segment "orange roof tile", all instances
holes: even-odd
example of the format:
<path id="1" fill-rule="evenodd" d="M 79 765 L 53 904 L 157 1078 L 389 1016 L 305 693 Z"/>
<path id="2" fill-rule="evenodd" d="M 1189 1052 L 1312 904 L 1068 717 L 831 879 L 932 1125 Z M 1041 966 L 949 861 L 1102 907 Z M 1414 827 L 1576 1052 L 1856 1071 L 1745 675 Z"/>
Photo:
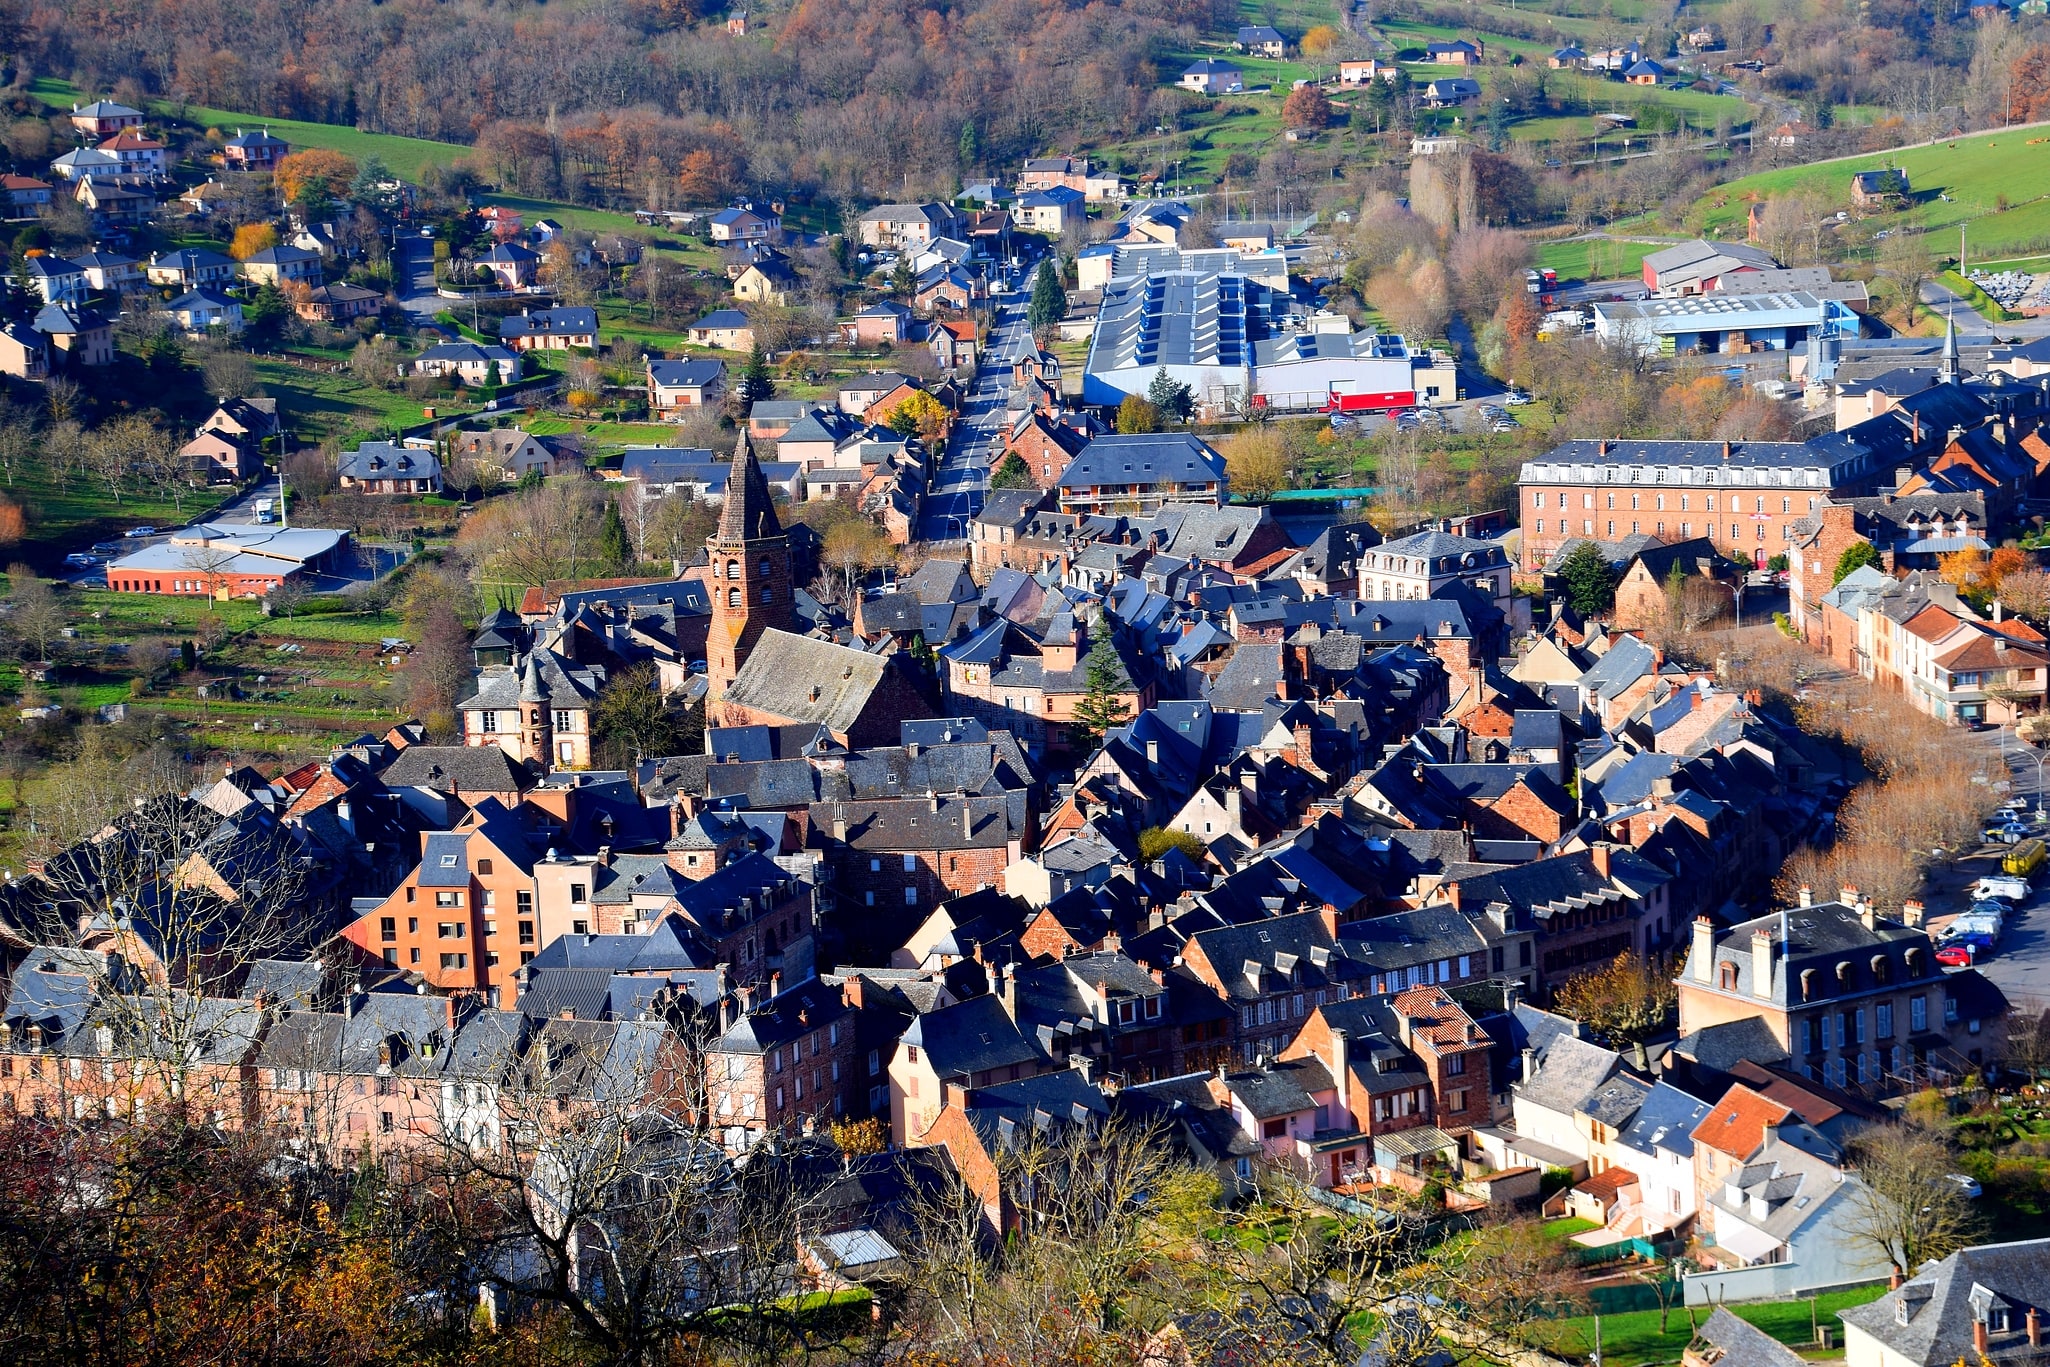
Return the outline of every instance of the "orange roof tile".
<path id="1" fill-rule="evenodd" d="M 1931 604 L 1902 625 L 1905 630 L 1923 640 L 1933 642 L 1942 638 L 1959 624 L 1960 618 L 1941 607 Z"/>
<path id="2" fill-rule="evenodd" d="M 1736 1159 L 1748 1159 L 1762 1144 L 1766 1124 L 1784 1122 L 1792 1113 L 1788 1107 L 1771 1100 L 1741 1084 L 1732 1088 L 1701 1122 L 1691 1136 L 1694 1140 Z"/>
<path id="3" fill-rule="evenodd" d="M 1975 633 L 1970 641 L 1935 660 L 1936 665 L 1949 670 L 1986 670 L 2025 664 L 2035 666 L 2046 663 L 2046 656 L 2039 650 L 2005 641 L 1985 633 Z"/>
<path id="4" fill-rule="evenodd" d="M 1408 1021 L 1411 1039 L 1429 1047 L 1435 1052 L 1472 1045 L 1489 1045 L 1491 1040 L 1467 1012 L 1437 986 L 1417 986 L 1396 994 L 1391 1005 L 1397 1015 Z"/>

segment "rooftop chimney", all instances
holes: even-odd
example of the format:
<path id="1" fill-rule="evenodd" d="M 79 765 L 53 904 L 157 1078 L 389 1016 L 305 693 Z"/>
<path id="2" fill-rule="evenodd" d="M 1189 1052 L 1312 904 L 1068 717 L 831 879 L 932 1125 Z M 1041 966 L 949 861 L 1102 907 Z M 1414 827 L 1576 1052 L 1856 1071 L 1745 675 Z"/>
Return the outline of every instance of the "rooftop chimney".
<path id="1" fill-rule="evenodd" d="M 1773 939 L 1770 929 L 1760 928 L 1752 933 L 1752 990 L 1755 997 L 1770 999 L 1772 993 Z"/>
<path id="2" fill-rule="evenodd" d="M 1694 976 L 1697 981 L 1705 984 L 1711 982 L 1713 977 L 1714 940 L 1715 930 L 1713 921 L 1708 916 L 1698 916 L 1694 922 L 1692 955 L 1694 963 Z"/>
<path id="3" fill-rule="evenodd" d="M 1975 1351 L 1983 1357 L 1988 1351 L 1988 1327 L 1985 1319 L 1976 1319 L 1973 1325 L 1973 1338 Z"/>
<path id="4" fill-rule="evenodd" d="M 1919 929 L 1923 927 L 1925 918 L 1925 906 L 1920 900 L 1908 900 L 1903 905 L 1903 923 L 1910 928 Z"/>
<path id="5" fill-rule="evenodd" d="M 1813 896 L 1811 886 L 1804 884 L 1800 886 L 1797 898 L 1797 905 L 1801 908 L 1810 908 L 1813 904 Z"/>
<path id="6" fill-rule="evenodd" d="M 1349 1035 L 1344 1029 L 1335 1028 L 1330 1031 L 1332 1046 L 1331 1072 L 1335 1082 L 1336 1100 L 1339 1114 L 1332 1118 L 1336 1127 L 1342 1127 L 1350 1123 L 1349 1078 Z"/>
<path id="7" fill-rule="evenodd" d="M 1860 899 L 1859 889 L 1854 885 L 1846 884 L 1840 887 L 1838 900 L 1845 905 L 1855 907 Z"/>

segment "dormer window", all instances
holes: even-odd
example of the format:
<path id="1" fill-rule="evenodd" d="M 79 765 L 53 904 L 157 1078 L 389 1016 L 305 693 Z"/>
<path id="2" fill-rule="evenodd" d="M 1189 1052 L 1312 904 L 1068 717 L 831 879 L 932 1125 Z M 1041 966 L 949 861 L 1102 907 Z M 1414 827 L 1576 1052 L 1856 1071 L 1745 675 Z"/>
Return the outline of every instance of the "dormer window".
<path id="1" fill-rule="evenodd" d="M 1722 990 L 1733 991 L 1737 989 L 1737 966 L 1733 961 L 1725 960 L 1718 964 L 1719 974 L 1719 985 Z"/>

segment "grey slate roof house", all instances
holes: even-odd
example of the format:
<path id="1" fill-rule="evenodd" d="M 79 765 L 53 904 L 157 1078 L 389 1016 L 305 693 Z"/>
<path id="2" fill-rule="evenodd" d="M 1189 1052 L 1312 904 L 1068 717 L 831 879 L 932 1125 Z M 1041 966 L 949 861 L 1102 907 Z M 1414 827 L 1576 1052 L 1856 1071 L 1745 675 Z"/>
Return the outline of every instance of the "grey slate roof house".
<path id="1" fill-rule="evenodd" d="M 1945 1367 L 1958 1361 L 2005 1363 L 2040 1360 L 2043 1323 L 2050 1318 L 2050 1238 L 1969 1247 L 1924 1266 L 1902 1285 L 1868 1304 L 1837 1312 L 1845 1327 L 1846 1362 L 1851 1367 Z"/>

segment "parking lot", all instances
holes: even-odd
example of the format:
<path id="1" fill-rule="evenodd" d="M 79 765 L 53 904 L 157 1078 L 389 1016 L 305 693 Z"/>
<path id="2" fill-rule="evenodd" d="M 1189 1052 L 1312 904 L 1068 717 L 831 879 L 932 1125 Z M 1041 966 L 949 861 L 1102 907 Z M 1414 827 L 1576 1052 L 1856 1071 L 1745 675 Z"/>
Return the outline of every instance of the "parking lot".
<path id="1" fill-rule="evenodd" d="M 1973 966 L 2005 992 L 2011 1002 L 2050 1003 L 2050 871 L 2038 874 L 2028 893 L 2005 918 L 2000 939 L 1991 954 L 1982 954 Z M 2001 875 L 2001 861 L 2012 846 L 1986 843 L 1952 860 L 1931 867 L 1922 897 L 1928 909 L 1930 932 L 1939 939 L 1970 903 L 1969 889 L 1982 877 Z M 2028 815 L 2033 821 L 2037 790 L 2037 768 L 2011 740 L 2003 750 L 2009 788 L 2001 797 L 2015 797 L 2031 804 Z M 1998 784 L 1998 767 L 1987 778 Z M 1998 733 L 1980 733 L 1980 740 Z"/>
<path id="2" fill-rule="evenodd" d="M 1392 427 L 1426 433 L 1513 433 L 1521 428 L 1515 411 L 1529 400 L 1510 391 L 1499 391 L 1491 394 L 1471 397 L 1449 405 L 1403 409 L 1387 413 L 1337 414 L 1331 420 L 1335 432 L 1371 437 Z"/>

